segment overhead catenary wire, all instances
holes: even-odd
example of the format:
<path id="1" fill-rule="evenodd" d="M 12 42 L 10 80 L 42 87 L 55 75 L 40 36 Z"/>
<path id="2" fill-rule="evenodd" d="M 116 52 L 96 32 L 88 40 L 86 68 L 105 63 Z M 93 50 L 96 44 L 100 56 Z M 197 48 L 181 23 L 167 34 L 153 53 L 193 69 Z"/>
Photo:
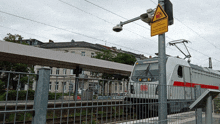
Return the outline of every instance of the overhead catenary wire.
<path id="1" fill-rule="evenodd" d="M 124 19 L 128 19 L 122 16 L 107 9 L 96 4 L 91 2 L 92 1 L 84 0 L 87 2 L 97 7 L 102 9 L 115 15 Z M 209 56 L 197 50 L 190 47 L 189 48 L 205 56 L 209 57 Z M 177 19 L 179 22 L 183 24 L 188 28 L 198 35 L 200 36 L 202 35 L 200 35 L 192 29 L 187 26 L 179 20 Z M 216 48 L 217 48 L 217 47 L 204 38 L 202 36 L 202 38 L 211 44 Z M 215 58 L 213 56 L 213 60 L 214 58 L 215 60 L 220 62 L 219 60 Z M 157 4 L 157 3 L 151 0 L 150 0 L 152 3 Z M 170 38 L 166 36 L 167 38 L 171 39 L 173 38 Z M 144 27 L 142 26 L 138 24 L 139 26 Z M 176 19 L 175 16 L 174 18 Z M 171 47 L 170 49 L 172 49 Z"/>
<path id="2" fill-rule="evenodd" d="M 95 17 L 99 19 L 104 21 L 105 22 L 110 24 L 115 25 L 115 24 L 107 20 L 93 14 L 82 9 L 80 9 L 80 8 L 73 5 L 69 3 L 65 2 L 61 0 L 58 0 L 61 2 L 67 5 L 79 10 L 90 15 Z M 132 31 L 127 29 L 124 29 L 127 31 L 139 36 L 146 39 L 150 41 L 152 41 L 152 40 L 146 37 Z M 119 14 L 118 16 L 120 16 Z M 154 42 L 156 42 L 155 40 Z"/>
<path id="3" fill-rule="evenodd" d="M 107 9 L 105 9 L 105 8 L 98 5 L 90 1 L 86 0 L 85 1 L 93 5 L 106 11 L 117 16 L 122 18 L 128 20 L 128 19 L 122 16 Z M 137 23 L 133 22 L 135 24 L 143 28 L 148 29 L 150 28 L 147 28 Z"/>
<path id="4" fill-rule="evenodd" d="M 197 32 L 195 31 L 191 28 L 182 22 L 182 21 L 175 17 L 172 17 L 175 19 L 189 29 L 201 38 L 210 44 L 217 49 L 220 50 L 220 48 L 219 48 L 215 45 L 206 39 Z M 150 0 L 151 2 L 157 5 L 157 3 L 153 2 L 155 1 Z"/>
<path id="5" fill-rule="evenodd" d="M 128 47 L 125 47 L 114 43 L 108 42 L 105 40 L 104 40 L 97 38 L 87 35 L 83 34 L 73 31 L 62 28 L 48 24 L 47 24 L 43 22 L 38 21 L 31 19 L 30 19 L 20 16 L 6 12 L 0 10 L 0 13 L 2 13 L 12 16 L 26 20 L 40 24 L 45 25 L 49 27 L 50 27 L 61 30 L 72 33 L 78 35 L 79 35 L 92 39 L 100 41 L 110 43 L 108 44 L 113 44 L 119 46 L 123 48 L 127 48 L 128 49 L 128 48 Z M 142 52 L 140 53 L 143 53 L 148 55 L 152 55 L 150 53 Z M 136 50 L 131 48 L 129 48 L 131 51 L 132 50 L 140 52 L 141 51 Z"/>
<path id="6" fill-rule="evenodd" d="M 83 0 L 97 7 L 102 9 L 115 15 L 124 19 L 128 19 L 116 13 L 109 10 L 94 3 L 90 1 L 86 0 Z M 201 52 L 190 47 L 189 48 L 205 56 L 209 57 L 209 56 Z M 195 33 L 200 36 L 199 34 L 192 29 L 190 28 L 180 21 L 180 22 L 190 29 Z M 157 3 L 152 0 L 150 0 L 151 2 L 157 5 Z M 216 61 L 220 61 L 216 59 L 216 58 L 212 58 L 215 59 Z M 166 38 L 173 39 L 171 38 L 170 38 L 166 36 Z M 171 49 L 173 48 L 170 48 L 166 46 L 167 48 Z M 142 27 L 144 26 L 138 25 Z M 207 40 L 204 38 L 203 38 L 203 39 Z M 176 19 L 175 16 L 174 18 Z M 177 20 L 179 21 L 178 18 Z M 209 40 L 208 42 L 210 43 Z"/>
<path id="7" fill-rule="evenodd" d="M 198 33 L 188 26 L 181 21 L 175 17 L 173 18 L 176 19 L 178 21 L 186 27 L 192 31 L 196 34 L 207 42 L 211 44 L 211 45 L 215 47 L 215 48 L 220 50 L 219 48 L 217 48 L 217 46 L 213 44 L 209 41 L 203 37 Z M 196 52 L 208 57 L 211 57 L 197 50 L 190 47 L 187 48 L 190 48 L 192 50 L 196 51 Z M 212 57 L 213 59 L 219 62 L 220 62 L 220 60 L 216 59 L 217 58 Z M 157 5 L 157 3 L 153 2 L 155 1 L 150 0 L 151 2 Z M 170 38 L 168 39 L 173 39 L 171 38 Z M 166 35 L 166 37 L 167 37 L 167 36 Z"/>
<path id="8" fill-rule="evenodd" d="M 102 7 L 90 1 L 86 0 L 85 1 L 93 5 L 106 11 L 115 15 L 124 19 L 128 20 L 128 19 L 116 13 L 104 8 L 105 7 Z M 143 26 L 137 23 L 133 22 L 134 23 L 139 26 L 144 28 L 150 30 L 150 29 Z M 145 38 L 147 37 L 145 37 L 133 32 L 126 29 L 128 31 L 135 34 L 140 36 L 141 37 Z M 174 50 L 172 48 L 165 46 L 169 49 L 170 49 Z M 64 1 L 60 0 L 58 0 L 62 2 Z M 76 8 L 78 7 L 73 7 Z M 84 9 L 83 11 L 85 12 Z M 153 41 L 156 42 L 158 41 Z M 65 1 L 64 3 L 66 3 Z M 152 0 L 152 2 L 153 2 L 153 1 Z M 67 4 L 68 4 L 68 3 L 67 2 Z M 80 8 L 80 10 L 81 10 L 81 9 Z M 100 17 L 99 16 L 99 18 L 100 18 Z M 105 21 L 105 20 L 104 19 L 104 21 Z M 111 24 L 112 24 L 112 23 L 111 22 Z M 149 38 L 147 38 L 147 39 L 148 39 Z M 152 40 L 151 39 L 151 41 L 152 41 Z"/>
<path id="9" fill-rule="evenodd" d="M 116 13 L 104 8 L 105 7 L 102 7 L 90 1 L 86 0 L 85 1 L 93 5 L 106 11 L 115 15 L 124 19 L 128 20 L 128 19 Z M 138 24 L 134 22 L 132 22 L 139 26 L 144 27 L 146 29 L 150 30 L 150 29 Z M 141 37 L 146 38 L 146 37 L 140 35 L 136 33 L 132 32 L 133 33 L 140 36 Z M 69 3 L 65 2 L 61 1 L 63 0 L 58 0 L 60 1 L 69 5 L 70 5 Z M 165 46 L 169 49 L 172 49 L 173 51 L 173 49 L 167 46 Z M 75 5 L 74 8 L 78 8 L 79 7 L 75 7 Z M 157 41 L 153 41 L 156 43 L 157 43 Z M 126 30 L 130 32 L 132 31 Z M 84 9 L 83 11 L 85 12 Z M 153 2 L 153 1 L 152 0 L 152 2 Z M 71 5 L 72 6 L 74 5 Z M 80 10 L 81 10 L 81 9 L 80 8 Z M 100 18 L 100 17 L 99 16 L 99 18 Z M 112 23 L 111 22 L 111 24 L 112 24 Z M 149 38 L 147 38 L 147 39 L 148 39 Z M 151 39 L 151 41 L 152 41 L 152 40 Z"/>
<path id="10" fill-rule="evenodd" d="M 48 40 L 49 39 L 51 39 L 43 36 L 42 36 L 30 33 L 29 33 L 19 30 L 8 27 L 1 25 L 0 26 L 0 27 L 8 29 L 13 30 L 27 34 L 28 34 L 40 37 Z"/>

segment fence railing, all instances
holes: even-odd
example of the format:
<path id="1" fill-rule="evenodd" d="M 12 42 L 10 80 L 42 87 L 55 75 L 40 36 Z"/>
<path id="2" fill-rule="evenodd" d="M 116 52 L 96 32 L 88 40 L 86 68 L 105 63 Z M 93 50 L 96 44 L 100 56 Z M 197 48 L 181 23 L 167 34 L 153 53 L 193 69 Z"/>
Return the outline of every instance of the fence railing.
<path id="1" fill-rule="evenodd" d="M 139 83 L 129 83 L 125 80 L 110 80 L 98 78 L 77 78 L 72 75 L 50 75 L 50 69 L 43 68 L 40 69 L 38 74 L 6 71 L 0 71 L 3 80 L 2 81 L 5 88 L 1 89 L 0 100 L 0 123 L 7 124 L 12 123 L 16 124 L 23 123 L 41 124 L 42 123 L 54 124 L 59 123 L 93 124 L 95 123 L 99 124 L 110 123 L 160 123 L 158 119 L 158 105 L 160 104 L 158 101 L 158 84 L 137 82 Z M 194 88 L 171 86 L 167 86 L 167 103 L 168 109 L 167 123 L 195 123 L 195 111 L 190 111 L 189 106 L 195 99 L 194 92 Z M 213 123 L 219 124 L 220 120 L 220 98 L 213 99 Z M 78 86 L 78 94 L 75 95 L 75 86 Z"/>

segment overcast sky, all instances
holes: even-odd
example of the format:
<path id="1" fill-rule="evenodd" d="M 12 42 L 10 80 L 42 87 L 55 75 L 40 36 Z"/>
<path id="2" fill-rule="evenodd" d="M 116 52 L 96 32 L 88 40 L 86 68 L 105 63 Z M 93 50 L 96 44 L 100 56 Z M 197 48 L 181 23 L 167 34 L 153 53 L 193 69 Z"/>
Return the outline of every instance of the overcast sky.
<path id="1" fill-rule="evenodd" d="M 0 0 L 0 39 L 2 39 L 9 33 L 22 35 L 26 39 L 32 38 L 33 39 L 37 39 L 43 42 L 48 42 L 50 38 L 55 42 L 69 42 L 73 39 L 76 41 L 84 41 L 92 43 L 96 43 L 109 46 L 114 46 L 118 48 L 147 56 L 154 56 L 158 51 L 158 36 L 151 37 L 150 32 L 150 26 L 140 20 L 123 26 L 123 30 L 119 33 L 113 32 L 112 28 L 121 21 L 126 21 L 126 19 L 132 19 L 146 12 L 147 9 L 152 8 L 152 9 L 156 8 L 158 1 L 156 0 L 78 0 Z M 213 64 L 213 68 L 220 71 L 220 55 L 219 57 L 220 49 L 220 18 L 219 14 L 220 10 L 220 0 L 170 0 L 173 4 L 174 18 L 174 24 L 170 26 L 166 35 L 166 41 L 167 46 L 166 53 L 170 55 L 184 57 L 174 46 L 169 46 L 167 43 L 172 40 L 185 39 L 192 42 L 187 45 L 192 56 L 191 63 L 207 67 L 208 65 L 208 57 L 212 57 Z M 179 46 L 184 50 L 183 44 Z"/>

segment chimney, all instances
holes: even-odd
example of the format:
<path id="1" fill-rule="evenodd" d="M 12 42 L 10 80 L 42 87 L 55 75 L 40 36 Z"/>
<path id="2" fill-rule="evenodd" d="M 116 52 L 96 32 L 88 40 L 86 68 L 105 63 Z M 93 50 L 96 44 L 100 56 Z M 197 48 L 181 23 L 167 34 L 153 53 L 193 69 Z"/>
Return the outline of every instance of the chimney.
<path id="1" fill-rule="evenodd" d="M 54 43 L 54 41 L 49 39 L 49 43 Z"/>
<path id="2" fill-rule="evenodd" d="M 209 68 L 212 69 L 212 61 L 210 56 L 209 59 Z"/>

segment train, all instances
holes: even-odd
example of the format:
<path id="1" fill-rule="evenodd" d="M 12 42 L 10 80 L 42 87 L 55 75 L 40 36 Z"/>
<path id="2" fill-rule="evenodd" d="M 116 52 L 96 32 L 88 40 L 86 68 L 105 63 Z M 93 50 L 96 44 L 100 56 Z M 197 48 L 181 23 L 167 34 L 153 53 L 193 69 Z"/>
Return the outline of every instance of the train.
<path id="1" fill-rule="evenodd" d="M 180 112 L 188 109 L 189 105 L 195 100 L 194 92 L 194 88 L 197 84 L 201 86 L 201 92 L 203 92 L 207 89 L 214 89 L 219 90 L 220 84 L 220 72 L 207 67 L 203 67 L 196 65 L 192 64 L 184 59 L 178 57 L 168 56 L 166 58 L 166 80 L 167 86 L 166 84 L 167 90 L 167 113 L 173 113 Z M 159 70 L 158 65 L 159 57 L 155 57 L 143 60 L 139 60 L 135 62 L 128 86 L 128 91 L 129 91 L 128 95 L 124 99 L 126 104 L 131 106 L 126 106 L 126 111 L 135 111 L 139 119 L 145 117 L 150 116 L 149 113 L 158 114 L 158 94 L 159 74 Z"/>

